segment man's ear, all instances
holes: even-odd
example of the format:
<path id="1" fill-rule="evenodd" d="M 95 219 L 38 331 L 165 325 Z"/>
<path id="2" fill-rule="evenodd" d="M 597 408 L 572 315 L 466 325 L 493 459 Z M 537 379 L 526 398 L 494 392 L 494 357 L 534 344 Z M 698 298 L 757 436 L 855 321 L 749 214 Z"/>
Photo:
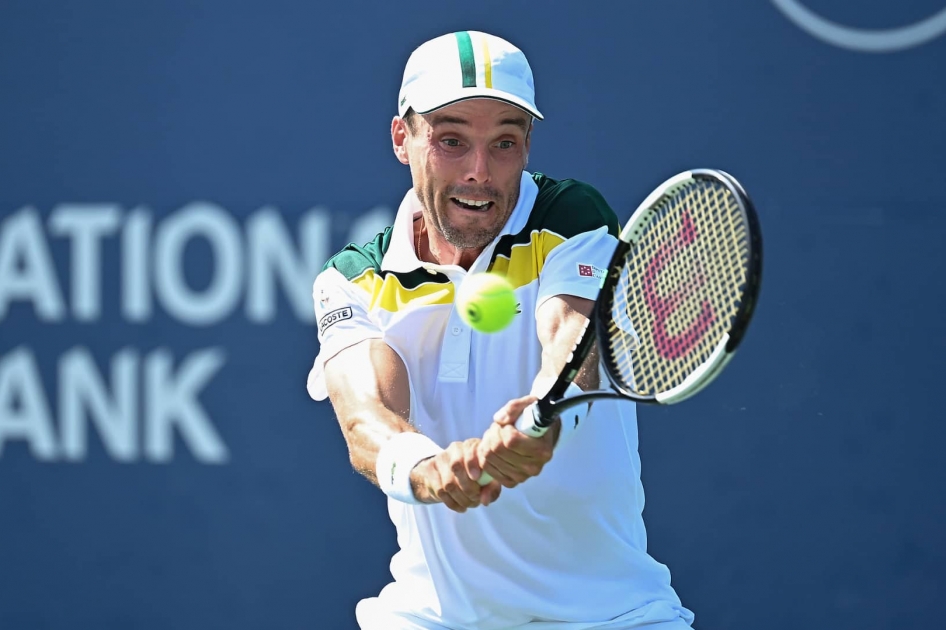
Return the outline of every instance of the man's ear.
<path id="1" fill-rule="evenodd" d="M 409 139 L 409 131 L 407 128 L 407 122 L 401 117 L 395 116 L 392 121 L 391 132 L 393 149 L 396 157 L 402 164 L 409 165 L 409 158 L 407 148 L 407 143 Z"/>

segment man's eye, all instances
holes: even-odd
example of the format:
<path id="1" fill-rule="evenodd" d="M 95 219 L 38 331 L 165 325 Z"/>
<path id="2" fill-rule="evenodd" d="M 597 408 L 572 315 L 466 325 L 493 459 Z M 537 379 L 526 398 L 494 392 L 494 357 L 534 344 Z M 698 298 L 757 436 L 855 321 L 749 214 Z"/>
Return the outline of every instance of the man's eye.
<path id="1" fill-rule="evenodd" d="M 448 146 L 451 147 L 458 147 L 460 144 L 459 140 L 458 140 L 454 138 L 447 138 L 442 141 Z"/>
<path id="2" fill-rule="evenodd" d="M 514 142 L 509 140 L 504 140 L 499 143 L 499 148 L 504 149 L 509 149 L 513 147 L 514 146 Z"/>

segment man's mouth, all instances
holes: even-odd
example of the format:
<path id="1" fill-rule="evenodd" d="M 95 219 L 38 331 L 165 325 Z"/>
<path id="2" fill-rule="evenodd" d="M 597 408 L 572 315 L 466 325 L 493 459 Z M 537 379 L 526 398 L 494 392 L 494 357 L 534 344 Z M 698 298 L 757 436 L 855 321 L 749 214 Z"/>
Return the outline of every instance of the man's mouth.
<path id="1" fill-rule="evenodd" d="M 451 197 L 451 201 L 458 206 L 466 210 L 477 211 L 487 211 L 492 207 L 493 203 L 492 201 L 477 200 L 459 197 Z"/>

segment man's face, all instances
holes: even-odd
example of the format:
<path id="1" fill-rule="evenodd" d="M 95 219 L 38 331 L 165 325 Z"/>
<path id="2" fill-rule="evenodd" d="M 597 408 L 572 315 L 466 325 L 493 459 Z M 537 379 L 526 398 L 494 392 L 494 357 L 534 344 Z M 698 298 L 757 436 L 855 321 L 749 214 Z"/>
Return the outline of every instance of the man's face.
<path id="1" fill-rule="evenodd" d="M 411 127 L 403 130 L 402 149 L 398 150 L 398 124 L 407 126 L 397 118 L 393 127 L 396 153 L 401 161 L 410 165 L 415 193 L 424 207 L 428 229 L 436 229 L 454 248 L 477 249 L 485 247 L 499 234 L 518 200 L 521 175 L 527 164 L 532 118 L 517 107 L 492 99 L 472 99 L 459 102 L 422 116 L 414 115 Z"/>

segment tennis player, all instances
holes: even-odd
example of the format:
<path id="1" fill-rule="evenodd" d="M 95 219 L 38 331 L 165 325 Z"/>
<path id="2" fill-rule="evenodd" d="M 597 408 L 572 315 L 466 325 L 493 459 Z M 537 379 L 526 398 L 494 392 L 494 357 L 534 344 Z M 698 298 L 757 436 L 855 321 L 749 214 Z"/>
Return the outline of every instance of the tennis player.
<path id="1" fill-rule="evenodd" d="M 506 40 L 471 30 L 437 37 L 414 50 L 406 65 L 391 133 L 395 157 L 410 168 L 413 185 L 401 203 L 393 225 L 364 246 L 350 245 L 329 260 L 313 285 L 320 349 L 307 383 L 312 398 L 331 401 L 348 445 L 352 466 L 386 494 L 400 549 L 391 560 L 392 583 L 357 605 L 356 618 L 364 630 L 453 629 L 690 629 L 693 616 L 671 588 L 669 570 L 647 554 L 634 406 L 625 402 L 597 402 L 557 423 L 541 438 L 526 437 L 513 426 L 527 406 L 546 391 L 565 362 L 588 317 L 619 230 L 615 213 L 591 185 L 526 171 L 534 122 L 543 118 L 535 103 L 533 74 L 524 54 Z M 520 310 L 509 327 L 495 334 L 477 333 L 464 324 L 454 306 L 455 291 L 469 273 L 498 271 L 512 282 Z M 591 356 L 573 385 L 585 389 L 601 386 L 596 357 Z M 494 479 L 482 488 L 476 481 L 484 471 Z"/>

